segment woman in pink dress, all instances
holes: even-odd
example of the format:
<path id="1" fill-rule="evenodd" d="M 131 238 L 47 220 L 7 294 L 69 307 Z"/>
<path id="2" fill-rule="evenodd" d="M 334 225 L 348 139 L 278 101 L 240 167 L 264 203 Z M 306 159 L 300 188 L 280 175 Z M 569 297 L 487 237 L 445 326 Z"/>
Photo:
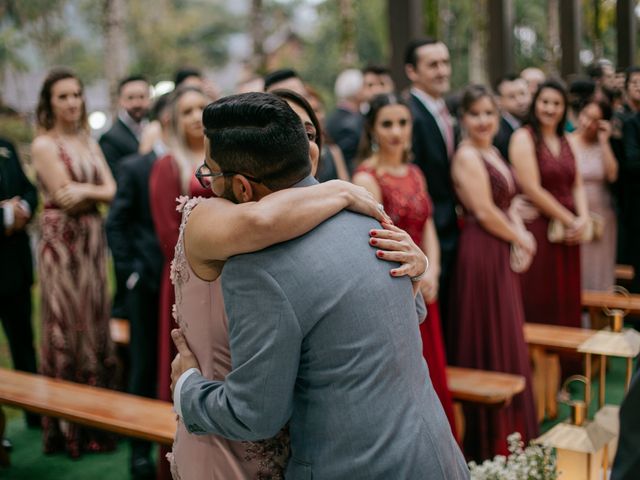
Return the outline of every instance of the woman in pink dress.
<path id="1" fill-rule="evenodd" d="M 232 255 L 258 250 L 279 242 L 289 240 L 305 233 L 344 208 L 372 216 L 382 221 L 388 221 L 388 217 L 378 209 L 378 203 L 362 188 L 340 181 L 331 181 L 323 184 L 302 189 L 289 189 L 271 194 L 256 203 L 237 205 L 223 198 L 182 200 L 183 218 L 173 263 L 171 276 L 176 292 L 175 317 L 202 369 L 203 375 L 208 378 L 222 380 L 231 369 L 227 321 L 219 276 L 225 260 Z M 190 435 L 179 420 L 173 451 L 169 458 L 174 479 L 282 479 L 289 452 L 289 443 L 285 429 L 272 439 L 259 442 L 233 441 L 213 435 L 201 436 Z M 294 111 L 300 115 L 310 141 L 310 155 L 314 174 L 319 154 L 319 125 L 311 109 L 302 98 L 289 91 L 286 97 Z M 220 179 L 213 180 L 209 157 L 197 173 L 203 187 L 209 188 L 217 195 L 224 195 L 224 182 Z M 405 234 L 404 245 L 411 260 L 401 273 L 416 275 L 425 269 L 425 265 L 415 246 L 411 246 Z"/>
<path id="2" fill-rule="evenodd" d="M 610 104 L 605 100 L 591 99 L 581 110 L 578 116 L 577 130 L 568 136 L 569 141 L 577 161 L 578 168 L 583 178 L 589 211 L 598 215 L 603 221 L 602 237 L 595 238 L 581 246 L 582 289 L 608 291 L 615 285 L 615 274 L 617 231 L 617 220 L 609 186 L 618 179 L 618 164 L 610 144 L 611 126 L 609 122 L 612 112 Z"/>
<path id="3" fill-rule="evenodd" d="M 110 310 L 107 282 L 107 248 L 103 218 L 98 209 L 99 204 L 110 202 L 115 192 L 115 182 L 99 147 L 89 134 L 82 84 L 76 75 L 64 68 L 50 71 L 43 85 L 37 110 L 37 118 L 41 133 L 32 144 L 32 159 L 44 199 L 44 209 L 41 216 L 41 236 L 38 246 L 38 274 L 40 283 L 42 328 L 41 373 L 47 376 L 100 387 L 113 387 L 116 359 L 110 338 L 108 325 Z M 43 417 L 44 452 L 49 453 L 64 449 L 75 459 L 84 451 L 102 451 L 115 449 L 115 439 L 111 436 L 66 421 Z"/>
<path id="4" fill-rule="evenodd" d="M 455 429 L 452 400 L 446 381 L 446 359 L 437 299 L 440 264 L 440 248 L 432 216 L 433 208 L 424 176 L 417 166 L 409 162 L 411 145 L 412 117 L 408 106 L 394 94 L 379 94 L 371 100 L 365 124 L 365 140 L 361 156 L 364 160 L 354 173 L 353 182 L 366 188 L 381 202 L 396 226 L 406 231 L 416 244 L 420 246 L 429 258 L 430 268 L 421 282 L 421 288 L 428 310 L 428 316 L 420 326 L 423 348 L 423 354 L 428 366 L 431 380 L 455 435 Z"/>
<path id="5" fill-rule="evenodd" d="M 464 444 L 465 455 L 477 461 L 483 461 L 497 454 L 508 455 L 507 436 L 516 431 L 520 432 L 525 442 L 537 437 L 538 429 L 533 397 L 528 351 L 524 336 L 524 314 L 519 279 L 510 262 L 510 248 L 518 248 L 530 255 L 535 252 L 535 241 L 511 208 L 511 202 L 517 192 L 515 179 L 510 168 L 492 143 L 499 125 L 499 113 L 494 99 L 485 86 L 470 86 L 465 90 L 461 102 L 461 119 L 467 138 L 460 144 L 452 163 L 452 177 L 458 197 L 464 208 L 465 214 L 459 242 L 457 262 L 452 284 L 452 299 L 450 310 L 457 322 L 459 332 L 453 345 L 448 345 L 449 352 L 456 366 L 523 375 L 526 380 L 525 391 L 515 396 L 509 406 L 499 409 L 468 405 L 464 406 L 466 430 Z"/>
<path id="6" fill-rule="evenodd" d="M 527 227 L 534 235 L 537 245 L 537 252 L 528 271 L 521 276 L 526 322 L 541 323 L 577 327 L 581 326 L 581 300 L 580 243 L 585 235 L 589 220 L 586 196 L 580 173 L 577 169 L 575 158 L 564 131 L 567 107 L 567 97 L 565 88 L 555 80 L 549 80 L 540 85 L 533 99 L 527 125 L 513 133 L 509 147 L 509 154 L 522 190 L 535 209 L 534 215 L 528 219 Z M 570 375 L 582 371 L 580 356 L 571 354 L 561 356 L 563 375 Z M 555 222 L 563 232 L 558 240 L 549 241 L 550 222 Z"/>

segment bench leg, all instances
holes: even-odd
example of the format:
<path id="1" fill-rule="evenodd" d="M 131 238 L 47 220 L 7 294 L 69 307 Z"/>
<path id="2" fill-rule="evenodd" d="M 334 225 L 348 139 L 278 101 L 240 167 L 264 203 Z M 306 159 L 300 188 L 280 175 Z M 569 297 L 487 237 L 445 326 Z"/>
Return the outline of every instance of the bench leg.
<path id="1" fill-rule="evenodd" d="M 557 396 L 560 385 L 560 363 L 558 355 L 546 355 L 546 363 L 547 367 L 546 372 L 546 383 L 545 390 L 546 402 L 545 400 L 546 407 L 546 411 L 548 418 L 553 419 L 557 418 L 558 413 Z"/>
<path id="2" fill-rule="evenodd" d="M 530 354 L 532 361 L 532 387 L 534 395 L 538 423 L 543 422 L 545 415 L 545 374 L 546 364 L 544 351 L 538 347 L 530 347 Z"/>
<path id="3" fill-rule="evenodd" d="M 1 442 L 0 443 L 0 466 L 6 467 L 10 466 L 10 461 L 9 454 L 3 446 Z M 0 440 L 5 437 L 4 436 L 6 424 L 6 419 L 4 411 L 0 406 Z"/>
<path id="4" fill-rule="evenodd" d="M 464 439 L 465 431 L 465 420 L 463 408 L 462 404 L 459 402 L 454 402 L 453 407 L 454 418 L 454 422 L 456 427 L 458 444 L 462 445 Z"/>

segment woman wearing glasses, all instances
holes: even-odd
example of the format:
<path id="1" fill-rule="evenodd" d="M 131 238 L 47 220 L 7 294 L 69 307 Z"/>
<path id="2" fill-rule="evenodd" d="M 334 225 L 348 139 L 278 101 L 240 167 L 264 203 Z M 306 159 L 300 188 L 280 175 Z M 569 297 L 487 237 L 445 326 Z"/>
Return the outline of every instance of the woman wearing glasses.
<path id="1" fill-rule="evenodd" d="M 223 199 L 192 199 L 184 204 L 180 235 L 175 251 L 171 277 L 175 287 L 176 319 L 191 349 L 198 360 L 206 378 L 222 380 L 231 369 L 227 324 L 219 275 L 225 260 L 233 255 L 257 250 L 304 234 L 345 207 L 387 222 L 388 218 L 378 207 L 378 203 L 362 188 L 340 181 L 330 181 L 316 186 L 289 189 L 270 194 L 258 202 L 235 205 Z M 196 436 L 188 434 L 180 421 L 171 457 L 173 478 L 184 480 L 206 478 L 282 478 L 289 454 L 287 433 L 283 430 L 275 438 L 258 442 L 236 442 L 212 435 Z M 394 251 L 386 254 L 402 257 L 403 266 L 394 268 L 391 274 L 417 276 L 426 269 L 425 257 L 405 232 L 390 231 L 395 236 Z M 310 159 L 315 173 L 319 151 L 320 126 L 312 109 L 305 100 L 292 92 L 273 92 L 286 100 L 301 119 L 310 142 Z M 208 158 L 196 174 L 203 187 L 210 188 L 216 196 L 233 196 L 225 193 L 225 179 L 237 173 L 216 171 Z M 259 179 L 242 174 L 248 181 L 260 183 Z"/>

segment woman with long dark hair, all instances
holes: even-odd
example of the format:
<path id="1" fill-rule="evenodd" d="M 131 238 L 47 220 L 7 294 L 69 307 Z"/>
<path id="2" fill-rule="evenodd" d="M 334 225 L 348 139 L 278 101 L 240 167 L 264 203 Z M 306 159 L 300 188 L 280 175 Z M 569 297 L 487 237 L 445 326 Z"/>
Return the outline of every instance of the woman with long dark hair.
<path id="1" fill-rule="evenodd" d="M 522 190 L 536 210 L 534 217 L 529 219 L 527 227 L 534 235 L 537 245 L 537 252 L 529 269 L 521 278 L 526 321 L 576 327 L 581 326 L 581 297 L 580 244 L 587 233 L 589 218 L 586 197 L 581 175 L 577 168 L 575 157 L 565 134 L 565 123 L 568 105 L 566 89 L 556 80 L 548 80 L 540 85 L 533 99 L 527 125 L 516 131 L 510 141 L 509 154 Z M 563 374 L 567 375 L 581 371 L 580 358 L 575 355 L 564 355 Z"/>
<path id="2" fill-rule="evenodd" d="M 524 336 L 524 311 L 517 272 L 527 264 L 511 264 L 512 251 L 520 251 L 523 256 L 532 256 L 535 251 L 535 241 L 511 207 L 512 201 L 518 190 L 512 170 L 492 143 L 499 126 L 499 112 L 494 98 L 486 87 L 473 84 L 464 91 L 461 101 L 461 120 L 466 139 L 460 144 L 452 162 L 452 176 L 457 195 L 465 213 L 459 241 L 457 261 L 452 282 L 452 296 L 450 311 L 455 319 L 458 333 L 447 347 L 455 365 L 464 367 L 522 375 L 526 380 L 525 391 L 515 396 L 509 406 L 500 410 L 465 404 L 466 432 L 464 446 L 464 453 L 478 462 L 498 454 L 508 455 L 506 436 L 517 430 L 526 442 L 535 437 L 538 431 L 532 391 L 528 351 Z"/>

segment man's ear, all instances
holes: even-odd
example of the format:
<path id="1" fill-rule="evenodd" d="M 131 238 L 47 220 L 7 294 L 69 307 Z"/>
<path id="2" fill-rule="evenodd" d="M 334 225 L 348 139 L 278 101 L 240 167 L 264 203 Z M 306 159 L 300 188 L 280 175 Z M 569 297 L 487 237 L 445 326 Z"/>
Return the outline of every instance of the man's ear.
<path id="1" fill-rule="evenodd" d="M 414 82 L 415 78 L 416 75 L 414 66 L 412 64 L 408 63 L 409 64 L 405 64 L 405 73 L 407 77 L 410 81 Z"/>
<path id="2" fill-rule="evenodd" d="M 237 199 L 239 203 L 243 203 L 253 201 L 254 194 L 252 185 L 244 176 L 239 174 L 232 177 L 232 187 L 235 198 Z"/>

